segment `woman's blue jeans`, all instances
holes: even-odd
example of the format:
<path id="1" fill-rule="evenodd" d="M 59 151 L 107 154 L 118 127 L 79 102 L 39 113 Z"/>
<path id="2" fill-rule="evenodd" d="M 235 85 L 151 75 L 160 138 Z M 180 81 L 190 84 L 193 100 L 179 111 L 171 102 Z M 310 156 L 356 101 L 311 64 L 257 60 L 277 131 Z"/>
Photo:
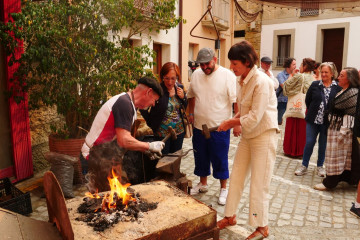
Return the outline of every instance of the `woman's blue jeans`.
<path id="1" fill-rule="evenodd" d="M 314 146 L 315 145 L 317 136 L 319 135 L 318 144 L 318 155 L 317 166 L 319 167 L 323 166 L 325 159 L 325 155 L 327 140 L 327 128 L 324 124 L 318 125 L 320 124 L 310 123 L 306 122 L 306 143 L 304 149 L 302 165 L 306 167 L 308 167 L 311 155 L 312 155 Z"/>

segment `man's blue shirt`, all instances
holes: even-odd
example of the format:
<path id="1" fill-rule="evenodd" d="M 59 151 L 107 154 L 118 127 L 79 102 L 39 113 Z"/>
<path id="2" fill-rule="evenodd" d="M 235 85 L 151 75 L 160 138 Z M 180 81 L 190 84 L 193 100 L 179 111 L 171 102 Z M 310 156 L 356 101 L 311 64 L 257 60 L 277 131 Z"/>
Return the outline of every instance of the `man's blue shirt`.
<path id="1" fill-rule="evenodd" d="M 278 74 L 277 77 L 277 78 L 279 82 L 279 84 L 283 84 L 288 78 L 290 74 L 285 70 L 284 70 Z M 285 95 L 284 97 L 282 90 L 278 97 L 278 102 L 287 102 L 288 99 Z M 280 87 L 276 90 L 279 91 L 281 88 Z"/>

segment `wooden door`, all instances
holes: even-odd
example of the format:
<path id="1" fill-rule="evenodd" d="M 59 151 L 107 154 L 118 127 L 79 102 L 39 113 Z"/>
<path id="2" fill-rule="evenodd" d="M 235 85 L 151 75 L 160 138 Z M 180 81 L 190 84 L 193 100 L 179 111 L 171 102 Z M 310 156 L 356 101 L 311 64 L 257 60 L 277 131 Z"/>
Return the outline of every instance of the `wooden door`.
<path id="1" fill-rule="evenodd" d="M 12 161 L 13 159 L 12 166 L 6 168 L 0 169 L 0 177 L 15 177 L 15 181 L 18 181 L 33 175 L 33 168 L 31 148 L 31 144 L 29 120 L 27 96 L 25 93 L 23 96 L 25 100 L 18 104 L 12 98 L 8 99 L 8 111 L 10 132 Z M 0 21 L 8 22 L 10 18 L 9 13 L 18 12 L 21 10 L 21 0 L 0 0 Z M 6 86 L 8 90 L 11 86 L 11 78 L 18 67 L 17 63 L 11 66 L 7 65 L 10 59 L 3 54 L 0 56 L 2 59 L 2 64 L 1 68 L 5 70 L 3 74 Z M 20 57 L 23 52 L 22 45 L 15 52 L 16 57 Z"/>
<path id="2" fill-rule="evenodd" d="M 343 66 L 342 65 L 343 56 L 344 44 L 344 37 L 345 29 L 343 28 L 338 28 L 334 29 L 325 29 L 323 30 L 324 36 L 323 41 L 323 51 L 322 62 L 334 62 L 337 68 L 338 72 L 340 72 Z"/>
<path id="3" fill-rule="evenodd" d="M 158 44 L 154 43 L 153 46 L 153 50 L 155 51 L 156 55 L 154 62 L 157 63 L 153 66 L 153 70 L 154 74 L 158 75 L 159 76 L 162 65 L 162 48 L 161 44 Z"/>

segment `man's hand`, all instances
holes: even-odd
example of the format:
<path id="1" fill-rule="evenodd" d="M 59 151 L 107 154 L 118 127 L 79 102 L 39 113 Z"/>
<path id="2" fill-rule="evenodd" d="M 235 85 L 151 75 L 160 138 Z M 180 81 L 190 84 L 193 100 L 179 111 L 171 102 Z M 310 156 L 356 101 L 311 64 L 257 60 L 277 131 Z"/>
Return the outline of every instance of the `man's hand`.
<path id="1" fill-rule="evenodd" d="M 149 151 L 161 154 L 161 152 L 165 145 L 165 143 L 161 141 L 153 141 L 155 142 L 150 142 L 149 145 Z"/>
<path id="2" fill-rule="evenodd" d="M 150 160 L 157 160 L 161 158 L 162 154 L 160 152 L 160 154 L 156 152 L 152 152 L 148 150 L 144 152 L 145 155 L 149 157 Z"/>
<path id="3" fill-rule="evenodd" d="M 268 70 L 266 70 L 265 72 L 270 78 L 271 76 L 270 71 Z"/>

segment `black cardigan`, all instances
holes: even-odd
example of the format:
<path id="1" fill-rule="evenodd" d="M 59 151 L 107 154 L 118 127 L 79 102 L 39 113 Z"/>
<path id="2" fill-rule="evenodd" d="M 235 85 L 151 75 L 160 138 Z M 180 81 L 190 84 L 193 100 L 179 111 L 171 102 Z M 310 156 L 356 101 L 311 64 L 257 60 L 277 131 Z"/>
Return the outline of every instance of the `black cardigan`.
<path id="1" fill-rule="evenodd" d="M 169 97 L 169 93 L 164 83 L 163 82 L 160 84 L 162 88 L 164 93 L 162 97 L 159 98 L 158 103 L 156 103 L 154 107 L 151 107 L 150 111 L 146 110 L 140 110 L 141 115 L 143 116 L 146 121 L 147 125 L 151 128 L 154 133 L 158 130 L 164 117 L 165 116 L 168 105 Z M 186 94 L 182 100 L 177 94 L 175 88 L 175 95 L 185 109 L 186 109 L 187 105 L 187 99 Z M 181 87 L 183 90 L 183 85 L 177 83 L 178 87 Z M 182 111 L 180 111 L 182 122 L 183 120 Z"/>
<path id="2" fill-rule="evenodd" d="M 325 85 L 319 85 L 320 81 L 314 81 L 310 86 L 307 92 L 306 96 L 305 101 L 307 108 L 307 113 L 305 119 L 306 121 L 313 124 L 318 113 L 319 108 L 322 101 L 322 96 L 321 92 L 323 92 L 324 86 Z M 333 85 L 332 84 L 328 103 L 325 107 L 324 118 L 324 123 L 327 127 L 329 123 L 328 118 L 328 108 L 329 104 L 334 98 L 338 92 L 343 88 L 337 85 Z"/>

